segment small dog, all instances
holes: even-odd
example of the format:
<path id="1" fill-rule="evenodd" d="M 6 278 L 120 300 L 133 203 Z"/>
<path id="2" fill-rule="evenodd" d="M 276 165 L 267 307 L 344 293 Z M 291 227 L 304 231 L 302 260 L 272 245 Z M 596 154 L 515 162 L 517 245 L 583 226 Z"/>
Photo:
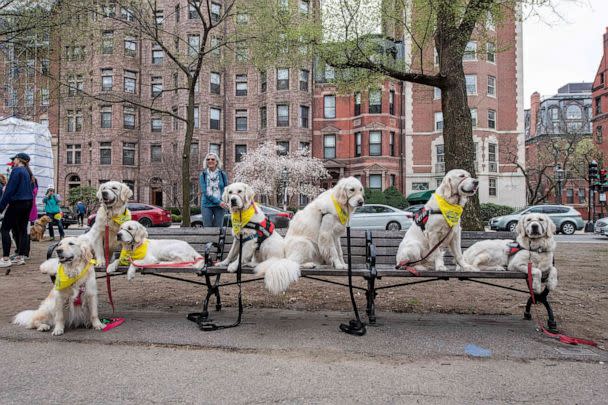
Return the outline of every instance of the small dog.
<path id="1" fill-rule="evenodd" d="M 57 336 L 63 334 L 66 326 L 77 327 L 92 327 L 97 330 L 101 330 L 104 326 L 98 318 L 98 300 L 92 247 L 86 238 L 65 237 L 58 245 L 56 250 L 58 257 L 47 260 L 40 265 L 41 272 L 56 276 L 55 286 L 37 310 L 26 310 L 17 314 L 13 320 L 14 324 L 41 331 L 47 331 L 54 327 L 52 335 Z M 67 318 L 65 311 L 67 307 Z"/>
<path id="2" fill-rule="evenodd" d="M 464 252 L 464 259 L 477 270 L 494 271 L 506 270 L 528 272 L 528 262 L 532 262 L 532 275 L 533 281 L 532 286 L 535 293 L 541 293 L 541 282 L 543 273 L 548 273 L 547 284 L 547 289 L 551 291 L 557 287 L 557 270 L 553 265 L 553 259 L 556 243 L 553 237 L 556 231 L 555 223 L 546 215 L 533 213 L 522 216 L 518 223 L 516 229 L 517 236 L 515 243 L 511 240 L 488 240 L 477 242 Z"/>
<path id="3" fill-rule="evenodd" d="M 234 183 L 225 188 L 222 198 L 225 203 L 229 205 L 232 216 L 232 230 L 234 241 L 226 258 L 218 266 L 227 266 L 229 272 L 237 272 L 239 260 L 239 238 L 242 232 L 243 241 L 241 264 L 255 266 L 255 274 L 264 275 L 266 288 L 272 293 L 277 294 L 286 290 L 291 283 L 299 280 L 300 272 L 298 263 L 284 258 L 284 241 L 281 235 L 274 231 L 274 225 L 254 203 L 254 191 L 250 186 L 244 183 Z"/>
<path id="4" fill-rule="evenodd" d="M 34 224 L 30 229 L 30 240 L 35 241 L 42 241 L 46 226 L 49 223 L 53 221 L 48 215 L 44 215 L 36 220 Z"/>
<path id="5" fill-rule="evenodd" d="M 120 258 L 111 263 L 107 268 L 108 273 L 112 273 L 116 271 L 119 265 L 128 265 L 127 278 L 130 282 L 134 277 L 137 269 L 137 264 L 147 265 L 148 264 L 157 264 L 165 262 L 195 262 L 192 266 L 196 269 L 202 269 L 204 265 L 203 257 L 186 242 L 178 240 L 152 240 L 148 239 L 148 233 L 145 227 L 137 221 L 127 221 L 121 225 L 117 234 L 117 238 L 122 247 Z"/>

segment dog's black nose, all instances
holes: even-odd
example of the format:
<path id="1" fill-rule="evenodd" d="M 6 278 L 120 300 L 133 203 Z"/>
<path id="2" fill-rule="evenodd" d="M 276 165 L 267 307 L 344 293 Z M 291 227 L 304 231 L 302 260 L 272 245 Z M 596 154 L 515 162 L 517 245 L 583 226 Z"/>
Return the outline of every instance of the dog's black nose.
<path id="1" fill-rule="evenodd" d="M 364 201 L 360 200 L 358 203 L 358 206 L 363 206 L 364 205 Z"/>
<path id="2" fill-rule="evenodd" d="M 476 187 L 477 185 L 478 187 L 479 181 L 475 179 L 474 181 L 473 179 L 473 183 Z"/>

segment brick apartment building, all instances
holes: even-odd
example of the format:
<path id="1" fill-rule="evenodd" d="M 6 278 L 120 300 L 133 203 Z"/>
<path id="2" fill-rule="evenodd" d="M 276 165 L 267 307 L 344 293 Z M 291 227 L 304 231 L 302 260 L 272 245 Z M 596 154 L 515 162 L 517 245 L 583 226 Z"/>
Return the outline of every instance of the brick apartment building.
<path id="1" fill-rule="evenodd" d="M 608 46 L 608 27 L 603 35 L 602 48 L 602 57 L 595 77 L 593 83 L 591 96 L 593 101 L 592 124 L 593 137 L 596 145 L 602 151 L 604 158 L 603 165 L 608 167 L 608 143 L 604 141 L 605 134 L 608 134 Z"/>

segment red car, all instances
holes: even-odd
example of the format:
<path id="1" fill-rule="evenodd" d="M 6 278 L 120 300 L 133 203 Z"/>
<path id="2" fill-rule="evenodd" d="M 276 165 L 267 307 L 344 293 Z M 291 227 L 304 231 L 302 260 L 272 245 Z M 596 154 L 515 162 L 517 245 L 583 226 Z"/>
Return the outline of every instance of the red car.
<path id="1" fill-rule="evenodd" d="M 159 226 L 169 227 L 172 223 L 171 212 L 160 207 L 152 205 L 140 203 L 128 203 L 126 208 L 131 212 L 132 220 L 137 221 L 146 227 Z M 89 215 L 87 223 L 89 227 L 94 224 L 96 215 L 94 214 L 90 216 Z"/>

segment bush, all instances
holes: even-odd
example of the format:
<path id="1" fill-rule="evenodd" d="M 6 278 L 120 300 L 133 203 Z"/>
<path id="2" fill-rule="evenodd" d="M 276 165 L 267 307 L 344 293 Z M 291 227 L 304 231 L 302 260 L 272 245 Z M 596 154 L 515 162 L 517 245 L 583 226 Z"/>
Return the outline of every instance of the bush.
<path id="1" fill-rule="evenodd" d="M 171 212 L 172 215 L 177 215 L 181 216 L 182 213 L 181 212 L 180 208 L 176 207 L 168 207 L 170 208 L 166 208 Z M 191 215 L 195 215 L 200 214 L 201 210 L 201 208 L 199 207 L 192 207 L 190 208 L 191 212 Z"/>
<path id="2" fill-rule="evenodd" d="M 398 189 L 394 187 L 390 187 L 383 191 L 366 189 L 365 192 L 365 204 L 382 204 L 391 206 L 397 208 L 401 209 L 405 208 L 409 205 L 407 201 L 403 195 Z"/>
<path id="3" fill-rule="evenodd" d="M 486 222 L 493 217 L 507 215 L 513 213 L 515 210 L 515 208 L 507 206 L 490 203 L 484 203 L 480 205 L 481 209 L 481 217 L 482 221 Z"/>
<path id="4" fill-rule="evenodd" d="M 172 214 L 171 216 L 173 224 L 174 223 L 181 223 L 182 221 L 182 217 L 183 216 L 179 215 Z"/>

